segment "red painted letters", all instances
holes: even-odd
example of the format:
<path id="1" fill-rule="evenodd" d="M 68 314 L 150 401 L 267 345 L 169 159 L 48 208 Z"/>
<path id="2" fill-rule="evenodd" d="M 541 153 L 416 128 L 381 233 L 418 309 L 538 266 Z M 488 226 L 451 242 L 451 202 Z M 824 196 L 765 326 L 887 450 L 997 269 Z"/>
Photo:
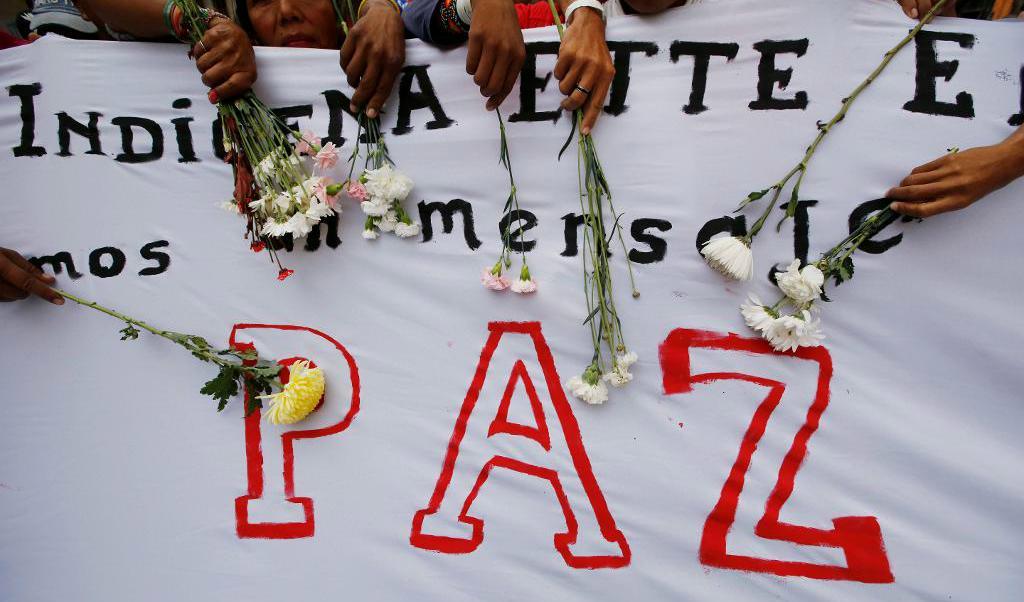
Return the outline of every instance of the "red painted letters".
<path id="1" fill-rule="evenodd" d="M 629 564 L 630 552 L 626 539 L 617 527 L 595 478 L 582 442 L 578 425 L 561 386 L 550 351 L 537 322 L 519 323 L 496 322 L 489 325 L 490 333 L 455 425 L 435 488 L 427 507 L 415 513 L 410 538 L 412 546 L 447 553 L 470 553 L 483 542 L 484 520 L 470 514 L 474 500 L 494 469 L 500 468 L 543 479 L 551 484 L 566 522 L 566 532 L 554 534 L 554 546 L 569 567 L 590 569 L 623 567 Z M 505 336 L 508 347 L 510 338 L 526 336 L 542 372 L 543 381 L 534 381 L 521 358 L 514 363 L 496 412 L 478 409 L 477 403 L 497 347 Z M 530 461 L 489 452 L 490 438 L 499 434 L 525 438 L 539 445 Z M 508 418 L 511 399 L 517 386 L 522 386 L 529 400 L 534 425 L 512 423 Z M 556 451 L 568 456 L 572 463 L 572 470 L 552 468 L 552 443 Z M 547 424 L 552 413 L 563 435 L 552 440 Z M 548 394 L 542 398 L 537 392 L 535 382 L 544 382 Z M 446 524 L 457 529 L 457 533 L 444 532 Z M 485 436 L 483 428 L 471 428 L 489 422 Z M 468 430 L 476 435 L 464 441 Z M 490 378 L 504 378 L 505 374 L 497 373 Z M 586 544 L 586 552 L 579 551 Z"/>
<path id="2" fill-rule="evenodd" d="M 294 488 L 294 440 L 324 437 L 336 434 L 348 428 L 359 409 L 359 376 L 355 360 L 341 344 L 323 332 L 304 327 L 283 325 L 239 324 L 231 331 L 230 342 L 232 346 L 243 347 L 252 345 L 237 340 L 246 332 L 259 331 L 274 331 L 312 335 L 319 338 L 318 345 L 337 353 L 340 357 L 318 356 L 320 366 L 325 369 L 329 362 L 340 362 L 345 368 L 351 383 L 351 398 L 349 406 L 337 422 L 317 429 L 284 431 L 279 437 L 270 437 L 266 443 L 276 448 L 280 444 L 281 473 L 265 470 L 261 431 L 260 412 L 255 412 L 245 418 L 245 446 L 247 466 L 248 493 L 235 499 L 237 535 L 243 538 L 287 539 L 313 536 L 315 523 L 312 498 L 295 496 Z M 275 479 L 279 473 L 284 482 L 273 489 L 283 492 L 284 500 L 302 513 L 298 520 L 252 520 L 249 512 L 253 502 L 264 500 L 265 479 Z M 333 400 L 324 411 L 336 410 L 344 400 Z M 332 385 L 329 381 L 325 396 L 331 398 Z M 277 466 L 278 457 L 275 453 L 272 459 Z M 307 339 L 302 346 L 307 347 L 312 343 Z M 295 360 L 304 358 L 289 358 Z"/>
<path id="3" fill-rule="evenodd" d="M 825 347 L 803 348 L 791 353 L 776 353 L 765 341 L 696 330 L 678 329 L 670 333 L 660 350 L 665 394 L 687 393 L 698 383 L 708 383 L 720 380 L 740 380 L 766 387 L 767 395 L 759 405 L 742 440 L 738 456 L 722 489 L 719 500 L 706 520 L 700 547 L 700 560 L 705 565 L 780 575 L 889 584 L 894 581 L 884 547 L 879 522 L 873 517 L 843 517 L 833 519 L 833 529 L 820 529 L 784 523 L 779 518 L 781 510 L 792 492 L 796 475 L 806 455 L 808 443 L 829 403 L 829 388 L 832 375 L 832 358 Z M 765 505 L 765 513 L 756 525 L 755 534 L 760 537 L 802 545 L 834 547 L 844 551 L 847 567 L 735 555 L 727 552 L 727 538 L 734 521 L 747 470 L 772 413 L 779 403 L 788 385 L 779 381 L 742 373 L 699 373 L 691 364 L 691 349 L 730 350 L 747 354 L 770 354 L 818 363 L 818 379 L 816 392 L 803 424 L 796 434 L 779 470 L 777 481 Z"/>

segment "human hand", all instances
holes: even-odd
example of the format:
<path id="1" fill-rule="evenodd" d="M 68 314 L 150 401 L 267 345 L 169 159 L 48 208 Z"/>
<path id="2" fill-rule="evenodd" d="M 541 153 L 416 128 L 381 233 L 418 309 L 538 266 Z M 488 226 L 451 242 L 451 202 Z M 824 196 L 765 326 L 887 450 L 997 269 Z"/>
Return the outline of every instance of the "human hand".
<path id="1" fill-rule="evenodd" d="M 895 188 L 891 189 L 886 196 L 894 201 L 891 205 L 892 210 L 905 215 L 922 218 L 965 208 L 1024 174 L 1020 147 L 1012 147 L 1009 141 L 997 145 L 975 148 L 949 154 L 917 168 Z"/>
<path id="2" fill-rule="evenodd" d="M 349 31 L 340 52 L 340 63 L 350 86 L 355 89 L 351 100 L 350 111 L 355 112 L 362 109 L 370 119 L 376 117 L 390 95 L 395 79 L 405 63 L 404 25 L 400 14 L 394 3 L 386 0 L 368 0 L 364 5 L 357 21 Z"/>
<path id="3" fill-rule="evenodd" d="M 939 0 L 897 0 L 909 18 L 916 19 L 924 18 Z M 944 16 L 956 16 L 956 9 L 955 11 L 956 0 L 949 0 L 943 10 L 940 14 Z"/>
<path id="4" fill-rule="evenodd" d="M 209 99 L 211 103 L 237 98 L 252 87 L 257 78 L 257 73 L 254 52 L 248 35 L 236 24 L 223 16 L 214 16 L 202 40 L 191 48 L 204 84 L 211 88 Z"/>
<path id="5" fill-rule="evenodd" d="M 46 274 L 39 268 L 11 249 L 0 248 L 0 302 L 6 302 L 23 299 L 33 294 L 50 302 L 57 305 L 61 305 L 65 302 L 62 296 L 50 287 L 57 281 L 53 276 Z"/>
<path id="6" fill-rule="evenodd" d="M 568 97 L 561 104 L 563 109 L 573 111 L 582 107 L 583 115 L 581 132 L 585 135 L 590 133 L 602 110 L 615 73 L 613 62 L 605 38 L 605 26 L 600 12 L 590 8 L 581 8 L 573 13 L 564 34 L 554 71 L 554 77 L 560 81 L 559 90 Z"/>
<path id="7" fill-rule="evenodd" d="M 480 89 L 482 95 L 489 98 L 486 104 L 487 110 L 495 110 L 511 92 L 520 73 L 525 57 L 525 46 L 513 0 L 474 0 L 472 24 L 470 28 L 466 66 L 467 73 L 474 76 L 474 82 Z"/>

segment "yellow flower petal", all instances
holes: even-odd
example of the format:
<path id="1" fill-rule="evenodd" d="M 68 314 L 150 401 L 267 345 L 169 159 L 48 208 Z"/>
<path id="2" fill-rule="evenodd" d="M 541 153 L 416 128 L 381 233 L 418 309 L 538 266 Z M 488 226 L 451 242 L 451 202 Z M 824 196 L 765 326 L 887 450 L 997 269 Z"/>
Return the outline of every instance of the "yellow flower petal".
<path id="1" fill-rule="evenodd" d="M 279 393 L 259 397 L 271 401 L 270 407 L 265 410 L 265 418 L 274 425 L 293 424 L 306 418 L 316 407 L 325 392 L 325 377 L 320 367 L 310 368 L 308 361 L 302 360 L 289 365 L 289 381 Z"/>

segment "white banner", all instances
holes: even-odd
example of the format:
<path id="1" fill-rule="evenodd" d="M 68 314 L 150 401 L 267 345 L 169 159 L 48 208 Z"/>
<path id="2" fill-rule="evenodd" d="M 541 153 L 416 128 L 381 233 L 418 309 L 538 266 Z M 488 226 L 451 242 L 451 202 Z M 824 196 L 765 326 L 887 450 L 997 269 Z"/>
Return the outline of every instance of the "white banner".
<path id="1" fill-rule="evenodd" d="M 615 254 L 617 298 L 629 344 L 640 356 L 633 383 L 596 408 L 567 398 L 563 383 L 591 361 L 576 237 L 575 151 L 555 160 L 571 125 L 557 110 L 553 29 L 526 32 L 530 53 L 520 86 L 505 105 L 511 149 L 539 292 L 529 297 L 485 291 L 478 274 L 497 259 L 507 180 L 498 158 L 497 124 L 464 71 L 464 50 L 444 52 L 414 42 L 384 120 L 392 156 L 417 183 L 406 207 L 425 224 L 421 239 L 364 241 L 358 206 L 281 257 L 296 275 L 278 283 L 275 268 L 244 245 L 242 220 L 217 206 L 231 194 L 231 170 L 214 156 L 213 108 L 182 46 L 45 40 L 0 54 L 1 243 L 59 271 L 60 286 L 166 328 L 201 334 L 218 345 L 251 341 L 265 358 L 309 357 L 328 373 L 327 403 L 305 423 L 283 428 L 244 418 L 240 399 L 220 414 L 197 390 L 213 371 L 159 337 L 119 342 L 116 320 L 84 308 L 31 301 L 2 305 L 4 390 L 0 426 L 0 600 L 594 600 L 1016 600 L 1024 588 L 1020 507 L 1024 494 L 1020 298 L 1024 276 L 1016 230 L 1024 216 L 1020 181 L 962 212 L 890 226 L 856 260 L 857 276 L 824 306 L 825 346 L 789 354 L 773 353 L 745 327 L 737 309 L 748 291 L 771 298 L 770 267 L 822 252 L 850 231 L 910 169 L 947 151 L 999 142 L 1021 121 L 1023 25 L 939 19 L 899 55 L 822 145 L 803 183 L 798 219 L 758 237 L 755 281 L 729 284 L 705 266 L 696 249 L 702 239 L 744 226 L 731 211 L 749 191 L 765 187 L 786 172 L 843 99 L 913 25 L 889 0 L 708 1 L 655 18 L 624 18 L 609 24 L 619 75 L 595 138 L 622 217 L 642 297 L 630 299 L 621 250 Z M 341 109 L 350 94 L 332 51 L 259 49 L 259 95 L 296 123 L 351 149 L 356 122 Z"/>

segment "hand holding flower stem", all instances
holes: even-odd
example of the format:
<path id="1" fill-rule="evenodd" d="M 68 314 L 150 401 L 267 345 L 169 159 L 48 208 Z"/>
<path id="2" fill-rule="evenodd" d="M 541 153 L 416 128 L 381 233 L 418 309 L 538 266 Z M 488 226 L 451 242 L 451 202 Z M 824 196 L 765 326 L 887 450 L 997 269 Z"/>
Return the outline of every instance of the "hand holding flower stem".
<path id="1" fill-rule="evenodd" d="M 949 0 L 939 0 L 918 24 L 894 47 L 885 54 L 883 60 L 869 76 L 848 96 L 844 100 L 838 113 L 827 123 L 818 122 L 818 135 L 807 149 L 801 161 L 780 180 L 767 189 L 750 193 L 737 209 L 737 212 L 771 193 L 771 197 L 768 206 L 744 238 L 749 246 L 750 241 L 758 234 L 777 203 L 783 190 L 793 177 L 797 176 L 787 207 L 785 217 L 779 221 L 777 227 L 778 231 L 785 221 L 795 215 L 802 182 L 812 158 L 825 138 L 837 124 L 844 119 L 852 105 L 865 89 L 873 83 L 901 50 L 914 39 L 924 26 L 931 22 L 934 16 L 940 13 Z"/>
<path id="2" fill-rule="evenodd" d="M 586 368 L 581 376 L 574 377 L 566 384 L 573 395 L 589 403 L 601 403 L 608 398 L 605 382 L 617 387 L 625 386 L 632 378 L 629 369 L 636 361 L 636 355 L 628 350 L 615 304 L 609 253 L 613 238 L 617 235 L 627 264 L 633 298 L 639 297 L 630 260 L 609 186 L 598 157 L 596 145 L 589 131 L 584 133 L 584 116 L 579 108 L 573 112 L 573 130 L 569 138 L 577 137 L 578 183 L 580 194 L 581 211 L 584 221 L 583 251 L 584 291 L 588 313 L 584 323 L 590 327 L 594 352 L 591 364 Z M 561 39 L 565 31 L 553 0 L 547 1 Z M 616 220 L 609 226 L 604 219 L 605 203 Z"/>

